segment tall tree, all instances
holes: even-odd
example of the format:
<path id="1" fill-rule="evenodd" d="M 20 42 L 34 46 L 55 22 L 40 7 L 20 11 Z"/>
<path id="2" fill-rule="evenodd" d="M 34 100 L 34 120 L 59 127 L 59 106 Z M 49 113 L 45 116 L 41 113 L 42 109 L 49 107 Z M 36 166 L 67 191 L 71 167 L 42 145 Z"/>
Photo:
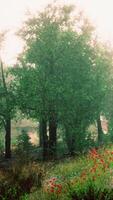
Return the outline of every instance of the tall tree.
<path id="1" fill-rule="evenodd" d="M 74 60 L 71 59 L 75 57 L 73 53 L 74 53 L 71 40 L 74 41 L 76 35 L 73 30 L 69 30 L 72 22 L 70 16 L 72 10 L 72 6 L 68 7 L 65 6 L 61 8 L 52 6 L 48 6 L 44 12 L 37 17 L 32 18 L 28 20 L 25 26 L 21 32 L 22 36 L 26 42 L 25 62 L 30 64 L 34 68 L 38 75 L 36 79 L 38 98 L 37 106 L 40 122 L 49 122 L 49 146 L 50 154 L 54 154 L 53 157 L 54 157 L 56 149 L 57 132 L 58 112 L 60 105 L 62 94 L 62 87 L 64 86 L 65 78 L 65 74 L 68 72 L 65 72 L 65 68 L 67 68 L 70 60 L 72 65 L 74 65 Z M 69 59 L 65 58 L 69 56 Z M 67 66 L 67 62 L 68 60 L 68 64 Z M 71 57 L 72 54 L 72 58 Z"/>
<path id="2" fill-rule="evenodd" d="M 4 127 L 5 131 L 5 156 L 6 158 L 10 158 L 11 156 L 11 119 L 13 111 L 14 105 L 14 97 L 11 86 L 10 81 L 10 80 L 7 73 L 5 72 L 8 70 L 4 70 L 3 63 L 1 57 L 0 58 L 0 121 L 2 126 Z M 6 32 L 5 33 L 3 32 L 4 33 L 0 33 L 0 49 L 2 49 L 3 41 L 4 41 Z M 7 74 L 7 79 L 6 77 Z"/>
<path id="3" fill-rule="evenodd" d="M 27 20 L 20 32 L 21 37 L 25 40 L 26 44 L 24 51 L 21 57 L 19 65 L 14 69 L 17 80 L 17 89 L 20 95 L 20 100 L 19 105 L 22 111 L 35 118 L 41 122 L 41 130 L 43 137 L 43 153 L 50 151 L 50 157 L 55 157 L 57 140 L 57 126 L 59 122 L 64 126 L 69 150 L 73 153 L 77 148 L 78 143 L 84 140 L 86 136 L 85 131 L 89 124 L 93 122 L 99 115 L 101 111 L 99 106 L 102 93 L 101 87 L 97 84 L 98 76 L 102 86 L 102 79 L 103 73 L 102 67 L 102 57 L 99 57 L 99 53 L 94 46 L 92 35 L 93 28 L 86 19 L 82 18 L 79 13 L 74 19 L 72 16 L 73 6 L 66 6 L 60 7 L 49 5 L 45 10 L 38 15 Z M 49 127 L 49 136 L 47 136 L 47 123 Z M 95 97 L 98 90 L 98 98 Z M 98 106 L 98 112 L 97 109 L 97 104 Z"/>
<path id="4" fill-rule="evenodd" d="M 10 78 L 12 77 L 9 78 L 8 76 L 6 79 L 6 71 L 4 70 L 2 60 L 0 64 L 1 76 L 1 86 L 0 91 L 1 95 L 0 102 L 0 118 L 5 130 L 5 156 L 6 158 L 10 158 L 11 156 L 11 120 L 15 113 L 15 96 L 12 90 L 12 87 L 10 83 Z"/>

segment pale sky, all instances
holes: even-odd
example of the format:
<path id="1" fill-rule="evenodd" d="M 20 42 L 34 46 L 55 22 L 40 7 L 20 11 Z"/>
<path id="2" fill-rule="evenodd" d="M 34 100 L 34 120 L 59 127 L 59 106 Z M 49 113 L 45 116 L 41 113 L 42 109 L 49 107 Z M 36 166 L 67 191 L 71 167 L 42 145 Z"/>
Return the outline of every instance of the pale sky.
<path id="1" fill-rule="evenodd" d="M 4 48 L 1 53 L 3 61 L 7 64 L 14 64 L 18 53 L 20 53 L 22 50 L 23 43 L 15 36 L 14 37 L 14 33 L 21 25 L 25 18 L 25 14 L 26 10 L 30 10 L 33 12 L 39 11 L 39 10 L 44 8 L 48 3 L 53 2 L 53 0 L 0 0 L 0 31 L 4 30 L 8 30 L 9 32 L 7 35 L 7 39 L 4 45 Z M 58 0 L 58 2 L 63 2 L 67 4 L 73 4 L 78 5 L 84 12 L 85 10 L 86 16 L 87 16 L 91 19 L 92 23 L 96 26 L 97 33 L 100 38 L 104 41 L 109 41 L 113 44 L 113 0 Z"/>

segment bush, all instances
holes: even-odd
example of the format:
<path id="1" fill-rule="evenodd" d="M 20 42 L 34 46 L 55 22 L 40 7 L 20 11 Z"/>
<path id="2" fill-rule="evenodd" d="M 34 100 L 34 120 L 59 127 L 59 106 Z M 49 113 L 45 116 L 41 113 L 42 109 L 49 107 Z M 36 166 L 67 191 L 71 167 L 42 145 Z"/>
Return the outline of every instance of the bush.
<path id="1" fill-rule="evenodd" d="M 32 163 L 28 165 L 21 165 L 21 162 L 19 166 L 18 163 L 14 163 L 12 167 L 10 169 L 1 171 L 0 176 L 0 199 L 3 200 L 19 200 L 21 196 L 22 196 L 36 190 L 36 189 L 41 187 L 43 178 L 44 176 L 44 171 L 42 167 L 38 164 L 34 163 Z"/>
<path id="2" fill-rule="evenodd" d="M 21 134 L 18 136 L 17 140 L 16 153 L 20 158 L 20 160 L 23 156 L 24 159 L 22 159 L 25 163 L 25 159 L 27 161 L 29 158 L 30 151 L 32 150 L 32 145 L 30 141 L 30 138 L 26 132 L 26 131 L 23 130 Z"/>

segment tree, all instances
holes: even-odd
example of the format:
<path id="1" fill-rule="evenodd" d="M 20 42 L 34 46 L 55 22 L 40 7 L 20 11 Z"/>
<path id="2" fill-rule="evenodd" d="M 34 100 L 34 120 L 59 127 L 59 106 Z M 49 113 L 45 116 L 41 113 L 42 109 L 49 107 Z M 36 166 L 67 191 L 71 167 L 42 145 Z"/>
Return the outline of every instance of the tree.
<path id="1" fill-rule="evenodd" d="M 11 77 L 8 77 L 8 73 L 5 72 L 7 71 L 4 71 L 2 60 L 0 65 L 1 75 L 1 84 L 0 91 L 1 95 L 0 102 L 0 118 L 3 126 L 5 130 L 5 156 L 6 158 L 10 158 L 11 156 L 11 120 L 14 116 L 15 112 L 15 96 L 13 92 L 12 87 L 10 80 Z M 7 74 L 7 78 L 6 77 Z"/>
<path id="2" fill-rule="evenodd" d="M 107 111 L 108 99 L 106 98 L 110 87 L 111 87 L 109 80 L 110 80 L 110 70 L 112 66 L 112 59 L 110 54 L 111 54 L 109 49 L 104 44 L 100 44 L 102 45 L 96 43 L 94 49 L 95 49 L 94 53 L 95 67 L 95 75 L 96 73 L 95 80 L 95 85 L 96 89 L 95 96 L 95 103 L 96 111 L 95 113 L 97 121 L 98 135 L 98 143 L 101 144 L 103 143 L 103 132 L 100 117 L 101 115 L 105 115 L 107 118 L 108 109 Z"/>
<path id="3" fill-rule="evenodd" d="M 101 109 L 99 105 L 102 98 L 102 87 L 98 86 L 98 76 L 101 84 L 103 74 L 102 65 L 103 61 L 102 58 L 92 43 L 94 41 L 92 37 L 93 33 L 93 29 L 89 22 L 78 14 L 76 18 L 70 17 L 74 7 L 70 6 L 57 7 L 49 5 L 45 10 L 38 15 L 27 20 L 20 32 L 21 37 L 25 40 L 26 44 L 23 54 L 20 57 L 20 62 L 16 68 L 14 69 L 17 82 L 17 86 L 18 94 L 20 94 L 20 100 L 19 105 L 22 111 L 30 116 L 35 118 L 40 121 L 43 146 L 43 152 L 44 158 L 49 155 L 45 154 L 49 151 L 50 157 L 55 157 L 57 140 L 57 125 L 60 124 L 64 126 L 68 145 L 70 153 L 73 153 L 78 147 L 78 142 L 82 142 L 86 137 L 86 129 L 100 114 Z M 49 138 L 47 135 L 47 124 L 49 127 Z M 98 90 L 98 98 L 95 97 Z"/>
<path id="4" fill-rule="evenodd" d="M 113 141 L 113 111 L 112 107 L 113 99 L 113 51 L 111 47 L 107 45 L 104 47 L 105 53 L 104 58 L 106 55 L 106 60 L 108 64 L 108 70 L 105 71 L 108 73 L 108 74 L 106 78 L 105 92 L 106 90 L 105 97 L 103 103 L 103 112 L 106 118 L 107 118 L 108 124 L 108 133 L 110 136 L 111 141 Z"/>
<path id="5" fill-rule="evenodd" d="M 43 123 L 40 127 L 46 127 L 47 121 L 49 122 L 49 149 L 54 157 L 56 149 L 57 131 L 58 112 L 60 104 L 62 93 L 62 83 L 64 86 L 65 78 L 65 67 L 67 68 L 66 58 L 70 52 L 70 56 L 72 48 L 70 44 L 72 44 L 71 39 L 74 40 L 75 36 L 73 30 L 69 31 L 70 27 L 71 21 L 69 16 L 72 10 L 72 7 L 68 7 L 64 6 L 63 8 L 59 8 L 50 6 L 48 6 L 46 10 L 37 17 L 32 18 L 28 20 L 25 26 L 21 32 L 22 37 L 24 38 L 26 42 L 27 48 L 24 55 L 24 60 L 31 68 L 35 68 L 35 72 L 38 71 L 36 81 L 38 97 L 36 93 L 37 99 L 36 110 L 38 110 L 38 117 L 40 118 L 40 122 Z M 47 138 L 47 132 L 45 137 L 42 138 Z M 23 86 L 24 84 L 24 80 L 23 78 Z M 44 142 L 45 145 L 48 142 Z M 74 65 L 73 61 L 72 62 Z"/>
<path id="6" fill-rule="evenodd" d="M 14 98 L 15 100 L 14 95 L 12 89 L 12 87 L 10 83 L 10 79 L 7 72 L 8 72 L 8 70 L 4 70 L 3 63 L 0 57 L 0 123 L 3 128 L 4 126 L 5 132 L 5 156 L 6 158 L 10 158 L 11 156 L 11 121 L 12 117 L 14 114 L 14 102 L 15 104 Z M 2 32 L 1 34 L 0 32 L 0 48 L 2 48 L 3 42 L 4 41 L 6 32 Z"/>

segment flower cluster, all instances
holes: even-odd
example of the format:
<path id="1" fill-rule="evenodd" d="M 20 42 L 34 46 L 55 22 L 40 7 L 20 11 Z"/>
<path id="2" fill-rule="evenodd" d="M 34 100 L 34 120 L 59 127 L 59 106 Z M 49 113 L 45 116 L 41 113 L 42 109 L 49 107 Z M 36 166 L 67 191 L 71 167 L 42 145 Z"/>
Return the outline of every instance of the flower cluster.
<path id="1" fill-rule="evenodd" d="M 47 192 L 45 193 L 58 195 L 65 192 L 65 190 L 68 191 L 70 191 L 70 189 L 78 192 L 79 191 L 86 191 L 90 184 L 97 188 L 101 187 L 103 183 L 103 187 L 105 187 L 109 185 L 107 184 L 112 184 L 113 170 L 113 151 L 108 150 L 104 149 L 98 149 L 98 150 L 94 148 L 95 149 L 90 150 L 90 151 L 88 155 L 84 157 L 85 156 L 80 157 L 76 162 L 75 166 L 73 167 L 70 165 L 66 166 L 65 170 L 66 170 L 65 176 L 63 177 L 53 177 L 46 181 L 45 186 L 46 184 L 45 190 Z"/>
<path id="2" fill-rule="evenodd" d="M 104 176 L 109 177 L 110 174 L 111 172 L 113 176 L 113 151 L 107 150 L 98 150 L 94 148 L 95 149 L 90 150 L 89 154 L 87 156 L 82 162 L 79 171 L 80 169 L 80 175 L 78 172 L 78 176 L 73 177 L 71 181 L 71 183 L 75 186 L 81 184 L 86 184 L 86 182 L 92 181 L 94 182 L 100 180 L 98 179 L 102 180 Z M 105 178 L 104 181 L 106 181 Z M 81 169 L 82 167 L 82 171 Z"/>
<path id="3" fill-rule="evenodd" d="M 45 185 L 47 186 L 45 188 L 47 193 L 50 193 L 58 195 L 62 193 L 62 185 L 60 179 L 58 179 L 57 177 L 53 177 L 51 178 L 48 180 L 47 180 Z"/>
<path id="4" fill-rule="evenodd" d="M 89 173 L 91 177 L 92 175 L 92 180 L 94 181 L 100 176 L 104 174 L 102 173 L 106 174 L 109 173 L 111 168 L 112 168 L 113 164 L 113 152 L 109 150 L 100 150 L 92 149 L 89 153 L 89 161 L 92 162 L 92 166 L 90 168 Z"/>

